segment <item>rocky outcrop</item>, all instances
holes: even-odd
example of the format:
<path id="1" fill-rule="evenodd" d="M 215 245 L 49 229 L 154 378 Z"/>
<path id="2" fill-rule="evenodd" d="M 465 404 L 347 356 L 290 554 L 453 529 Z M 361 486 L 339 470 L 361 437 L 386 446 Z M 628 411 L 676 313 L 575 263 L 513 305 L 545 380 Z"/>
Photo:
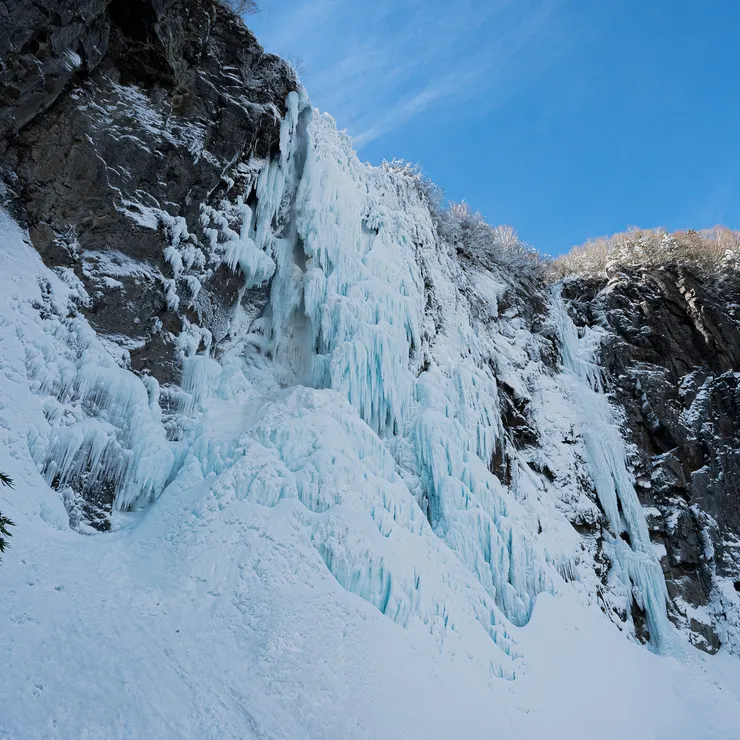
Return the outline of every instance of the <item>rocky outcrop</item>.
<path id="1" fill-rule="evenodd" d="M 740 589 L 740 305 L 740 277 L 733 270 L 719 278 L 685 265 L 667 265 L 661 268 L 627 267 L 611 264 L 604 279 L 570 279 L 564 288 L 573 316 L 581 325 L 602 326 L 607 332 L 601 351 L 603 365 L 610 380 L 615 401 L 623 408 L 626 422 L 625 435 L 632 444 L 632 461 L 639 495 L 646 508 L 653 541 L 660 550 L 675 622 L 689 630 L 697 646 L 714 653 L 730 631 L 737 630 L 739 616 L 725 606 L 728 592 Z"/>
<path id="2" fill-rule="evenodd" d="M 176 230 L 187 231 L 195 247 L 198 242 L 200 210 L 203 204 L 215 203 L 232 187 L 248 190 L 248 181 L 256 175 L 255 164 L 276 150 L 286 96 L 298 83 L 286 62 L 264 52 L 254 37 L 227 8 L 215 0 L 16 0 L 0 4 L 0 24 L 6 33 L 0 38 L 0 158 L 9 204 L 28 228 L 32 242 L 49 266 L 71 268 L 89 295 L 82 308 L 96 330 L 116 343 L 131 367 L 168 383 L 179 376 L 172 340 L 189 313 L 167 311 L 167 288 L 174 276 L 163 255 Z M 241 287 L 239 277 L 216 268 L 203 282 L 197 304 L 189 308 L 190 317 L 221 333 Z"/>
<path id="3" fill-rule="evenodd" d="M 201 210 L 217 203 L 231 191 L 248 192 L 261 164 L 276 151 L 286 96 L 298 83 L 288 64 L 265 52 L 240 20 L 218 0 L 14 0 L 0 3 L 0 197 L 27 228 L 32 242 L 47 264 L 80 288 L 77 310 L 82 311 L 122 365 L 164 383 L 179 381 L 181 372 L 175 341 L 187 324 L 199 324 L 210 341 L 223 338 L 245 282 L 241 274 L 203 260 Z M 165 258 L 167 246 L 186 239 L 191 255 L 200 259 L 199 281 L 187 306 L 171 303 L 185 278 Z M 115 486 L 89 486 L 82 480 L 71 481 L 90 525 L 107 530 Z M 264 291 L 255 290 L 253 300 L 265 302 Z"/>
<path id="4" fill-rule="evenodd" d="M 0 197 L 24 225 L 43 260 L 77 290 L 80 310 L 122 366 L 157 379 L 165 391 L 149 378 L 147 388 L 165 416 L 167 442 L 177 441 L 177 424 L 167 424 L 167 414 L 181 410 L 181 341 L 191 355 L 227 337 L 236 306 L 243 308 L 241 325 L 249 327 L 265 308 L 275 264 L 261 242 L 251 282 L 236 268 L 245 231 L 257 224 L 254 184 L 267 159 L 275 162 L 288 93 L 299 86 L 289 65 L 264 51 L 238 18 L 216 0 L 0 0 Z M 632 469 L 668 585 L 672 618 L 702 650 L 716 651 L 722 643 L 740 644 L 740 616 L 733 605 L 740 583 L 740 283 L 736 270 L 718 278 L 696 268 L 668 263 L 658 267 L 609 265 L 604 276 L 567 279 L 562 291 L 575 324 L 602 329 L 601 362 L 613 400 L 623 411 Z M 609 524 L 581 458 L 560 466 L 548 436 L 576 449 L 577 432 L 548 419 L 532 399 L 559 370 L 559 338 L 548 318 L 551 312 L 549 288 L 526 253 L 503 253 L 491 228 L 467 215 L 460 222 L 440 220 L 435 238 L 454 246 L 455 285 L 473 315 L 478 336 L 494 335 L 486 367 L 496 379 L 504 443 L 496 447 L 489 467 L 507 489 L 516 489 L 521 471 L 560 492 L 562 509 L 591 551 L 596 573 L 606 590 L 610 565 L 602 547 Z M 70 517 L 107 530 L 117 484 L 82 467 L 69 480 L 49 482 L 72 491 Z M 447 320 L 443 302 L 435 299 L 433 275 L 422 274 L 427 299 L 422 351 L 427 351 Z M 259 226 L 278 242 L 295 235 L 279 214 L 291 208 L 297 182 L 291 192 L 273 188 L 273 209 Z M 627 596 L 601 605 L 648 640 L 639 609 Z M 299 179 L 306 155 L 305 116 L 296 109 L 295 177 Z M 377 236 L 383 212 L 378 210 L 362 227 Z M 575 578 L 570 562 L 560 565 L 564 579 Z M 420 503 L 434 524 L 428 496 Z M 80 400 L 80 414 L 96 414 Z"/>

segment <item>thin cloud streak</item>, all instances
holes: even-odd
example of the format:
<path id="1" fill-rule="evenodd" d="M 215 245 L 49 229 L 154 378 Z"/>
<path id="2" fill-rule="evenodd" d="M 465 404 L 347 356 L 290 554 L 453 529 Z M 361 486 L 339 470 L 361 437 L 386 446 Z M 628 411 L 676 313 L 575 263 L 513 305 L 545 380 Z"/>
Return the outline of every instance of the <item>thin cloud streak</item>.
<path id="1" fill-rule="evenodd" d="M 300 61 L 301 75 L 315 105 L 330 112 L 352 136 L 357 149 L 424 114 L 432 113 L 445 116 L 467 114 L 471 106 L 480 112 L 498 107 L 536 76 L 546 59 L 558 50 L 553 21 L 558 4 L 565 0 L 491 0 L 483 7 L 471 0 L 459 0 L 443 9 L 424 0 L 379 0 L 370 8 L 350 0 L 314 0 L 286 5 L 273 32 L 270 22 L 259 33 L 267 49 Z"/>

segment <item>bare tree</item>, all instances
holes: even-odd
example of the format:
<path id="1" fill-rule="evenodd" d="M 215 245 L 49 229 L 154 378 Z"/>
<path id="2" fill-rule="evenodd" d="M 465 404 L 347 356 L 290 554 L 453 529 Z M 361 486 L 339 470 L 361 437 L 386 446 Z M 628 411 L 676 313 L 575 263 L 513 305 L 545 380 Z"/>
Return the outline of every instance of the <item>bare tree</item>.
<path id="1" fill-rule="evenodd" d="M 256 0 L 218 0 L 236 15 L 240 17 L 257 12 L 258 8 Z"/>

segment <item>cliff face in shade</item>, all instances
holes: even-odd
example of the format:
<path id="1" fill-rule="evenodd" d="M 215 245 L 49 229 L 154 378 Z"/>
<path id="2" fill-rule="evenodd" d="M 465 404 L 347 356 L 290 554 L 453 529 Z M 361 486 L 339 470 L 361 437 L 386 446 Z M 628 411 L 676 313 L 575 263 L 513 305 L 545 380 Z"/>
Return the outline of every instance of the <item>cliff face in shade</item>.
<path id="1" fill-rule="evenodd" d="M 728 599 L 740 588 L 740 311 L 740 277 L 734 269 L 716 277 L 688 265 L 666 265 L 663 269 L 612 265 L 604 279 L 573 279 L 566 283 L 565 293 L 571 300 L 572 312 L 578 324 L 603 326 L 609 333 L 600 350 L 601 364 L 608 373 L 616 401 L 625 411 L 625 437 L 633 444 L 631 459 L 639 495 L 647 510 L 652 539 L 666 549 L 662 562 L 676 622 L 689 626 L 699 647 L 713 652 L 727 639 L 726 629 L 737 630 L 739 619 Z"/>
<path id="2" fill-rule="evenodd" d="M 13 2 L 0 4 L 0 59 L 0 161 L 14 207 L 47 265 L 71 267 L 92 298 L 84 310 L 95 329 L 128 352 L 132 367 L 168 381 L 176 378 L 171 337 L 183 328 L 179 316 L 167 310 L 163 284 L 173 276 L 164 261 L 164 249 L 170 242 L 166 226 L 181 218 L 194 231 L 204 204 L 215 203 L 227 190 L 247 188 L 260 162 L 275 153 L 286 96 L 298 83 L 285 62 L 265 52 L 251 33 L 219 3 L 207 0 L 54 0 Z M 220 273 L 208 279 L 189 317 L 222 333 L 241 284 L 232 274 Z"/>

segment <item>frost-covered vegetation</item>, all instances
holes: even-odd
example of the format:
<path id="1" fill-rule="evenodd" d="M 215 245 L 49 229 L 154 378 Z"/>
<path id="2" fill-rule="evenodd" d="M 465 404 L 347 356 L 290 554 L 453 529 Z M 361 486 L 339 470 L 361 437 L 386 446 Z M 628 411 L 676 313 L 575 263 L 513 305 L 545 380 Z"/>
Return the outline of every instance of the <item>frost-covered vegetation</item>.
<path id="1" fill-rule="evenodd" d="M 633 228 L 615 235 L 591 240 L 553 261 L 548 270 L 551 277 L 556 280 L 573 275 L 598 277 L 604 275 L 609 266 L 657 267 L 671 265 L 683 265 L 693 267 L 710 274 L 716 274 L 731 268 L 740 266 L 740 232 L 719 226 L 701 231 L 689 230 L 670 233 L 661 228 L 649 229 Z"/>
<path id="2" fill-rule="evenodd" d="M 480 212 L 472 212 L 465 203 L 452 203 L 439 213 L 439 230 L 444 239 L 455 246 L 458 252 L 463 256 L 476 259 L 484 265 L 488 263 L 496 263 L 508 266 L 517 270 L 523 270 L 532 275 L 540 274 L 544 263 L 542 256 L 533 248 L 521 241 L 517 233 L 511 226 L 505 225 L 493 226 L 487 222 Z"/>
<path id="3" fill-rule="evenodd" d="M 663 228 L 642 229 L 634 227 L 614 235 L 595 238 L 571 249 L 568 253 L 553 259 L 522 241 L 515 229 L 509 225 L 491 225 L 480 212 L 471 210 L 465 202 L 447 202 L 442 189 L 425 175 L 419 166 L 402 159 L 382 163 L 383 170 L 402 175 L 414 181 L 418 190 L 428 202 L 440 239 L 456 249 L 458 256 L 488 268 L 510 268 L 518 278 L 539 278 L 551 283 L 570 276 L 604 277 L 608 267 L 656 267 L 672 265 L 690 267 L 706 274 L 720 274 L 732 269 L 740 269 L 740 231 L 719 226 L 699 231 L 693 229 L 671 232 Z"/>
<path id="4" fill-rule="evenodd" d="M 443 190 L 423 173 L 420 166 L 401 159 L 382 162 L 383 171 L 402 175 L 414 181 L 418 190 L 428 202 L 429 209 L 435 219 L 437 231 L 441 239 L 454 248 L 459 256 L 475 261 L 478 265 L 490 267 L 496 266 L 511 267 L 518 271 L 523 271 L 526 276 L 545 275 L 544 268 L 547 261 L 536 249 L 521 241 L 516 230 L 508 225 L 491 225 L 479 211 L 472 211 L 465 202 L 447 202 Z"/>
<path id="5" fill-rule="evenodd" d="M 224 6 L 234 14 L 239 17 L 257 12 L 258 6 L 255 0 L 219 0 L 220 4 Z"/>
<path id="6" fill-rule="evenodd" d="M 401 159 L 383 162 L 381 169 L 410 178 L 428 202 L 440 239 L 456 249 L 458 256 L 488 268 L 509 268 L 520 278 L 540 278 L 552 283 L 570 276 L 600 277 L 605 275 L 608 267 L 656 267 L 672 265 L 692 267 L 706 274 L 720 274 L 730 269 L 740 269 L 740 232 L 719 225 L 710 229 L 669 232 L 663 228 L 642 229 L 633 227 L 614 235 L 595 238 L 571 249 L 568 253 L 553 259 L 522 241 L 515 229 L 509 225 L 491 225 L 480 212 L 471 210 L 465 202 L 447 202 L 442 189 L 425 175 L 419 166 Z"/>

